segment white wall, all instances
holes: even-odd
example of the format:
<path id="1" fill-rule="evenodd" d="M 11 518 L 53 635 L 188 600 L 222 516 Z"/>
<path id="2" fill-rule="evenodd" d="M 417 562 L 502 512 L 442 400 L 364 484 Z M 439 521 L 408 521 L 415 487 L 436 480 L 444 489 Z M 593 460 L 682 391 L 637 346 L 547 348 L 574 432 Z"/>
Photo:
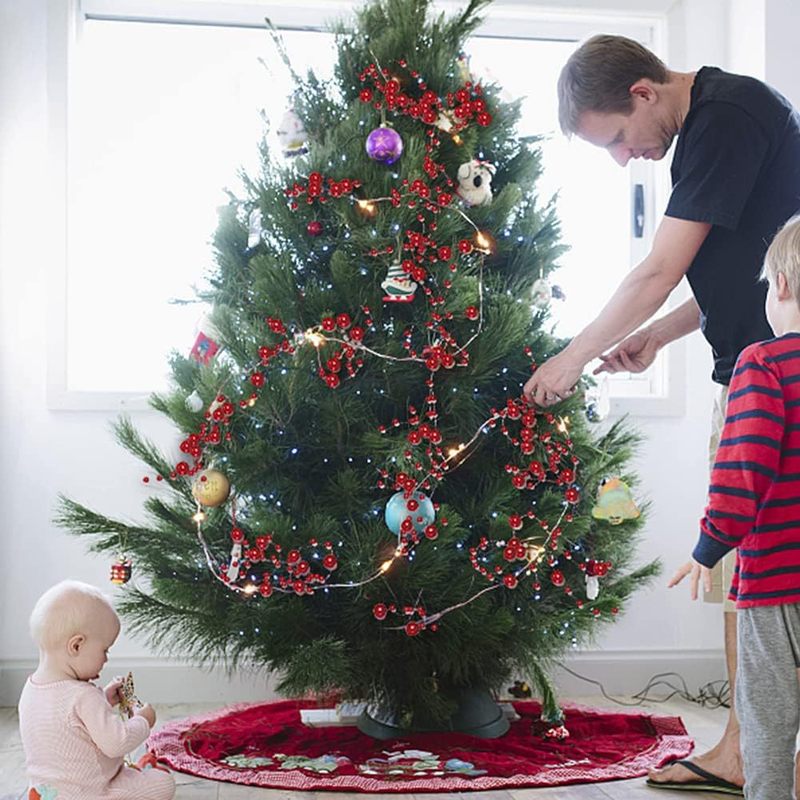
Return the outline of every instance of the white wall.
<path id="1" fill-rule="evenodd" d="M 64 493 L 112 515 L 137 520 L 147 490 L 142 486 L 140 466 L 116 445 L 109 434 L 110 413 L 49 411 L 45 400 L 47 289 L 54 258 L 48 249 L 47 192 L 46 0 L 0 0 L 0 476 L 0 501 L 4 522 L 0 539 L 0 705 L 14 703 L 20 682 L 36 657 L 26 631 L 26 618 L 38 594 L 63 576 L 87 580 L 114 592 L 108 581 L 109 558 L 88 556 L 82 545 L 51 525 L 57 494 Z M 601 635 L 592 651 L 577 655 L 571 664 L 585 674 L 604 680 L 611 691 L 636 690 L 653 673 L 676 668 L 694 685 L 722 676 L 720 615 L 717 607 L 690 603 L 687 591 L 665 589 L 665 577 L 689 555 L 704 500 L 707 467 L 706 444 L 711 399 L 710 356 L 705 343 L 697 333 L 687 341 L 687 399 L 685 416 L 674 418 L 645 418 L 635 421 L 647 438 L 638 461 L 644 496 L 652 502 L 652 513 L 638 553 L 642 561 L 662 557 L 666 576 L 639 594 L 626 615 Z M 680 0 L 668 14 L 669 61 L 678 70 L 708 63 L 727 66 L 730 59 L 759 64 L 767 51 L 766 74 L 796 103 L 800 101 L 800 76 L 790 32 L 800 29 L 797 6 L 792 0 L 763 0 L 765 43 L 754 42 L 755 56 L 746 47 L 735 12 L 746 0 Z M 217 675 L 199 677 L 190 690 L 185 671 L 123 636 L 114 649 L 109 674 L 134 667 L 144 695 L 158 702 L 194 699 L 233 700 L 264 695 L 262 679 L 235 679 Z M 140 413 L 134 421 L 151 438 L 171 448 L 178 438 L 169 425 L 152 413 Z M 591 692 L 590 688 L 565 679 L 565 691 Z"/>

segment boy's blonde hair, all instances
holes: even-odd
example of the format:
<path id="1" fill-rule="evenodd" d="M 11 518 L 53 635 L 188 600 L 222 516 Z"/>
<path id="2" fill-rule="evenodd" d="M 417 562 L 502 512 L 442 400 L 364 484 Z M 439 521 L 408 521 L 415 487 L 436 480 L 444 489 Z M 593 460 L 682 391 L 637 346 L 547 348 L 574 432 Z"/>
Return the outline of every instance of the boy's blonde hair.
<path id="1" fill-rule="evenodd" d="M 761 278 L 773 281 L 778 273 L 783 273 L 786 279 L 789 290 L 796 301 L 800 304 L 800 214 L 788 220 L 775 236 L 766 253 Z"/>
<path id="2" fill-rule="evenodd" d="M 47 590 L 38 600 L 31 614 L 29 623 L 31 636 L 40 648 L 47 649 L 55 647 L 69 640 L 73 635 L 84 632 L 88 621 L 98 613 L 98 606 L 104 607 L 116 618 L 116 614 L 109 599 L 98 588 L 82 582 L 71 580 L 65 580 Z"/>

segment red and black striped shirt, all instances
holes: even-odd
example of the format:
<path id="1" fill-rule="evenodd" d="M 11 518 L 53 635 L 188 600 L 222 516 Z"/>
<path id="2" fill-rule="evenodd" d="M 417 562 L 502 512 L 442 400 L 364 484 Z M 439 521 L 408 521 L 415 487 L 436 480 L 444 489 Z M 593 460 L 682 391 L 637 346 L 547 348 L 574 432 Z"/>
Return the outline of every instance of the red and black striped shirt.
<path id="1" fill-rule="evenodd" d="M 700 538 L 693 554 L 698 563 L 711 567 L 731 549 L 738 548 L 737 563 L 730 593 L 738 608 L 800 602 L 800 333 L 792 332 L 780 337 L 748 346 L 739 356 L 729 388 L 725 423 L 711 477 L 708 508 L 701 522 Z"/>

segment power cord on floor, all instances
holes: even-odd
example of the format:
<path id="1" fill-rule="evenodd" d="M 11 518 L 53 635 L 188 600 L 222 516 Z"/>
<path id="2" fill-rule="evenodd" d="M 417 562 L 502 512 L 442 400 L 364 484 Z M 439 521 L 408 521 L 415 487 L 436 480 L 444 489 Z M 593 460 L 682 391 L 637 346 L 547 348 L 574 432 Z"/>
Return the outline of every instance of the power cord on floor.
<path id="1" fill-rule="evenodd" d="M 676 696 L 710 709 L 721 708 L 730 708 L 730 687 L 728 680 L 720 680 L 709 682 L 698 688 L 696 693 L 690 692 L 685 680 L 680 674 L 673 672 L 662 673 L 654 675 L 640 691 L 632 695 L 633 702 L 618 699 L 608 694 L 600 681 L 579 674 L 561 662 L 557 662 L 560 668 L 578 679 L 597 686 L 600 690 L 603 697 L 618 705 L 635 707 L 640 706 L 647 702 L 654 703 L 661 703 L 666 702 Z M 665 696 L 651 695 L 652 690 L 663 687 L 669 691 Z"/>

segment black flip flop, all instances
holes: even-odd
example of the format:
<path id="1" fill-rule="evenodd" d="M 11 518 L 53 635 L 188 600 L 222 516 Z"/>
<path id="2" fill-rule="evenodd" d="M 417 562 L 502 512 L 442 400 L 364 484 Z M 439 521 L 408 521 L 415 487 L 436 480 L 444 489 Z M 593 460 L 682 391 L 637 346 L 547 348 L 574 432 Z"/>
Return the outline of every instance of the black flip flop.
<path id="1" fill-rule="evenodd" d="M 674 764 L 679 764 L 699 777 L 700 781 L 680 782 L 657 782 L 647 778 L 646 785 L 652 788 L 673 790 L 713 792 L 743 797 L 743 788 L 716 776 L 689 760 L 684 759 L 671 762 L 664 766 L 670 766 Z"/>

